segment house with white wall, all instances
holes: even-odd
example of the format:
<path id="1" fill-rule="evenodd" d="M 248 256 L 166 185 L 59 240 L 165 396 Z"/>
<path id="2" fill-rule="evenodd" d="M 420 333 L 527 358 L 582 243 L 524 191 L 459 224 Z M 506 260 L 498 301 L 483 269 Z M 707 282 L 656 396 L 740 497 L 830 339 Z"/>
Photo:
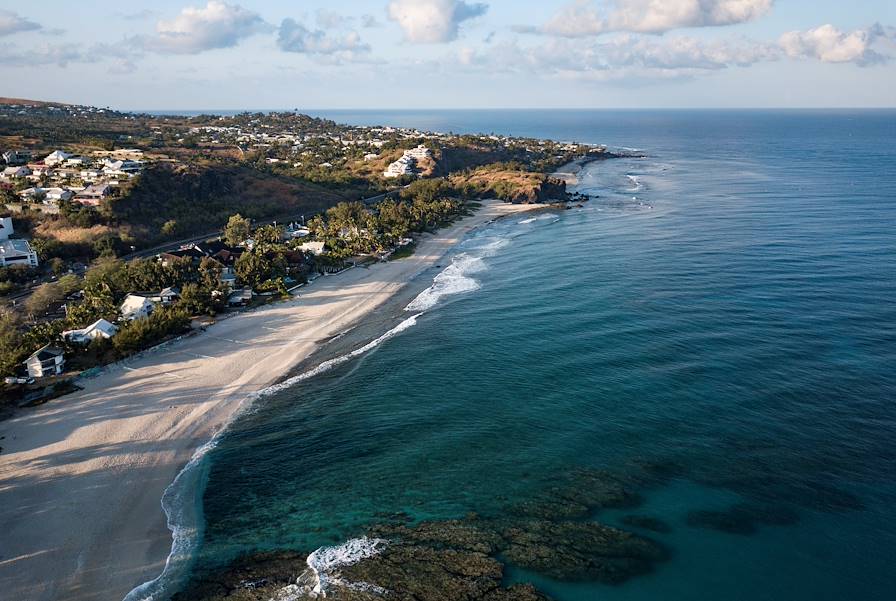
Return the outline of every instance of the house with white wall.
<path id="1" fill-rule="evenodd" d="M 61 349 L 48 345 L 39 349 L 24 361 L 29 377 L 36 378 L 40 378 L 48 376 L 59 375 L 63 373 L 65 365 L 64 353 Z"/>

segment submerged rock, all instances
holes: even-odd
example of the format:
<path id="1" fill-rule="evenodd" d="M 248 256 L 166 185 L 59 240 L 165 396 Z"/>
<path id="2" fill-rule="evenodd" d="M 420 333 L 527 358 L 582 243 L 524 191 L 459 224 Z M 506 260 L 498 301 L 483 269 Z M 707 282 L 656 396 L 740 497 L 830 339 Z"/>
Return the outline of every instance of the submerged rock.
<path id="1" fill-rule="evenodd" d="M 604 470 L 578 469 L 560 475 L 532 499 L 516 504 L 509 509 L 510 513 L 521 516 L 542 519 L 568 519 L 585 517 L 596 511 L 606 508 L 622 508 L 635 507 L 641 504 L 642 500 L 640 496 L 626 487 L 620 478 Z"/>
<path id="2" fill-rule="evenodd" d="M 716 510 L 700 510 L 689 512 L 685 522 L 692 527 L 711 529 L 730 534 L 747 535 L 754 534 L 758 529 L 754 519 L 747 513 L 734 509 L 720 511 Z"/>
<path id="3" fill-rule="evenodd" d="M 278 591 L 296 580 L 306 568 L 306 555 L 293 552 L 286 551 L 274 553 L 261 553 L 243 557 L 235 561 L 225 570 L 197 578 L 184 590 L 173 595 L 172 601 L 267 601 L 276 595 Z"/>
<path id="4" fill-rule="evenodd" d="M 387 590 L 386 598 L 428 601 L 479 600 L 501 588 L 503 567 L 501 563 L 485 554 L 475 551 L 451 549 L 438 549 L 423 545 L 398 543 L 392 546 L 381 554 L 343 569 L 343 577 L 353 581 L 363 581 Z M 340 590 L 338 599 L 367 599 L 368 597 L 356 591 Z"/>
<path id="5" fill-rule="evenodd" d="M 760 525 L 781 526 L 793 525 L 799 521 L 799 516 L 791 507 L 784 505 L 743 503 L 733 505 L 725 510 L 702 510 L 690 512 L 687 517 L 688 526 L 707 528 L 733 534 L 747 535 L 755 533 Z"/>
<path id="6" fill-rule="evenodd" d="M 640 515 L 627 515 L 620 520 L 624 525 L 660 533 L 667 533 L 671 531 L 671 526 L 665 522 L 655 517 Z"/>
<path id="7" fill-rule="evenodd" d="M 613 584 L 621 583 L 635 576 L 651 572 L 655 563 L 667 558 L 667 551 L 657 543 L 630 533 L 594 522 L 557 522 L 545 520 L 530 520 L 507 528 L 501 533 L 507 544 L 501 555 L 516 566 L 531 570 L 559 580 L 574 581 L 597 581 Z"/>

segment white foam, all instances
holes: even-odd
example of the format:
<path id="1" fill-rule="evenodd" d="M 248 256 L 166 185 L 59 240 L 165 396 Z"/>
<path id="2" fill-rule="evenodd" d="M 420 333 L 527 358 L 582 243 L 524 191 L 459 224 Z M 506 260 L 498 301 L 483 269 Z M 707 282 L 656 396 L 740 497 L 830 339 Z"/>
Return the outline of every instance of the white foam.
<path id="1" fill-rule="evenodd" d="M 174 591 L 168 589 L 178 584 L 190 563 L 198 540 L 199 509 L 196 504 L 198 491 L 198 479 L 201 474 L 200 469 L 203 458 L 217 445 L 222 430 L 208 442 L 196 450 L 190 460 L 164 492 L 161 503 L 167 519 L 167 525 L 172 534 L 172 546 L 161 574 L 154 579 L 138 586 L 128 593 L 123 601 L 158 601 L 168 598 Z"/>
<path id="2" fill-rule="evenodd" d="M 327 594 L 337 588 L 346 588 L 384 594 L 385 590 L 366 582 L 349 582 L 344 580 L 339 573 L 339 568 L 350 565 L 379 553 L 389 544 L 383 539 L 362 537 L 348 540 L 340 545 L 329 547 L 322 547 L 309 554 L 306 560 L 308 567 L 297 579 L 295 584 L 291 584 L 281 589 L 270 601 L 297 601 L 301 599 L 326 598 Z"/>
<path id="3" fill-rule="evenodd" d="M 536 221 L 537 217 L 532 217 L 530 218 L 524 219 L 518 222 L 520 224 L 527 224 Z"/>
<path id="4" fill-rule="evenodd" d="M 323 362 L 314 368 L 269 387 L 256 394 L 254 398 L 270 395 L 289 388 L 300 382 L 325 372 L 371 350 L 386 340 L 415 325 L 420 313 L 406 319 L 376 339 L 346 354 Z"/>
<path id="5" fill-rule="evenodd" d="M 632 184 L 632 186 L 628 191 L 633 192 L 639 191 L 643 189 L 643 185 L 640 180 L 639 176 L 628 174 L 626 176 Z"/>
<path id="6" fill-rule="evenodd" d="M 462 253 L 454 258 L 451 264 L 434 278 L 432 285 L 422 292 L 405 307 L 405 311 L 426 311 L 435 306 L 442 297 L 474 291 L 480 288 L 480 284 L 469 275 L 485 270 L 485 265 L 482 257 L 474 256 L 468 253 Z"/>

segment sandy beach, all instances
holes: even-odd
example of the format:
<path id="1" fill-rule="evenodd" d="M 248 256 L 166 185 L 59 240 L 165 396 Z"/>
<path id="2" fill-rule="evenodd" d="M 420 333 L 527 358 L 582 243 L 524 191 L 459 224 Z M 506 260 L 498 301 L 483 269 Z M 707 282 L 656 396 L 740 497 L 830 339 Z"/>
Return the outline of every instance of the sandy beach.
<path id="1" fill-rule="evenodd" d="M 156 577 L 163 569 L 172 541 L 160 503 L 161 495 L 197 449 L 223 427 L 248 396 L 271 385 L 308 359 L 330 339 L 377 310 L 408 282 L 441 259 L 468 231 L 503 215 L 532 209 L 534 205 L 513 205 L 487 200 L 475 214 L 419 241 L 414 256 L 317 279 L 294 299 L 221 320 L 202 334 L 190 336 L 111 367 L 98 377 L 81 382 L 84 390 L 25 411 L 0 425 L 0 530 L 0 587 L 3 597 L 20 601 L 81 600 L 120 600 L 136 586 Z"/>

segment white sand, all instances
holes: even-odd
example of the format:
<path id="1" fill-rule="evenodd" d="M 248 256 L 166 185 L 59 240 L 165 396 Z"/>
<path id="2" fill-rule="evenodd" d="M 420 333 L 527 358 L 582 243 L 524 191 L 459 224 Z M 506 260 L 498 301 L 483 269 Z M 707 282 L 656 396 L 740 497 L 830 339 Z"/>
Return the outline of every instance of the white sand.
<path id="1" fill-rule="evenodd" d="M 203 334 L 190 337 L 115 366 L 97 378 L 84 382 L 85 390 L 25 411 L 0 426 L 0 525 L 0 597 L 12 600 L 120 600 L 134 587 L 160 574 L 172 543 L 160 502 L 164 490 L 197 449 L 222 427 L 247 396 L 272 384 L 320 347 L 318 342 L 341 332 L 379 306 L 416 275 L 436 262 L 471 229 L 501 215 L 531 209 L 533 205 L 513 205 L 486 201 L 475 215 L 420 241 L 413 257 L 318 279 L 295 299 L 220 321 Z"/>

